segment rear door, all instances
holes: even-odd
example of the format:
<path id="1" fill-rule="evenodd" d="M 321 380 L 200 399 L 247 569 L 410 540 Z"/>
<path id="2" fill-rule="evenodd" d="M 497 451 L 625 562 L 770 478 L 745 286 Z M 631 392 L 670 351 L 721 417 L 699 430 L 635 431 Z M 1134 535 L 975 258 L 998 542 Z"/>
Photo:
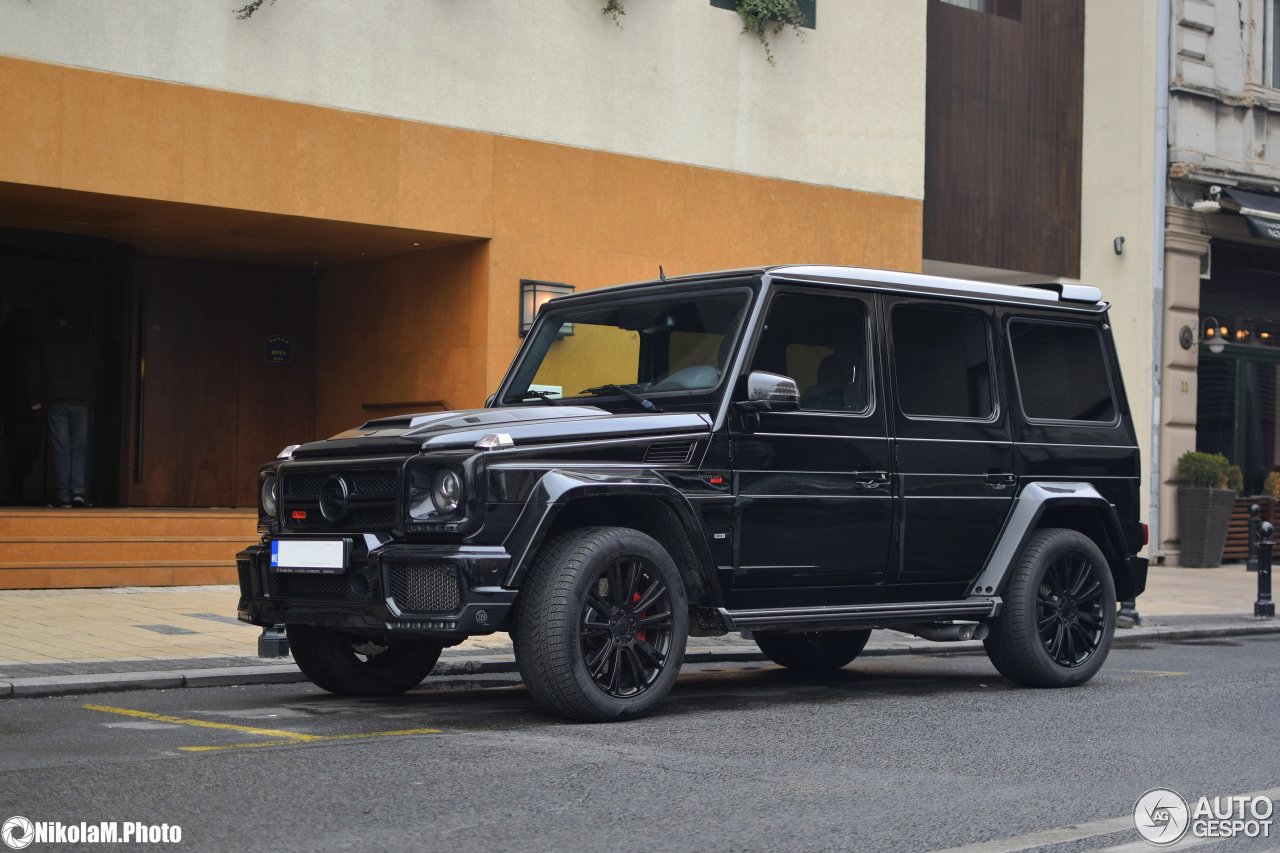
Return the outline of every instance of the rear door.
<path id="1" fill-rule="evenodd" d="M 1010 510 L 1016 486 L 1007 402 L 999 379 L 999 333 L 991 306 L 907 297 L 885 297 L 884 303 L 890 355 L 896 464 L 901 490 L 899 560 L 892 581 L 913 586 L 902 597 L 921 599 L 958 597 L 981 569 Z"/>
<path id="2" fill-rule="evenodd" d="M 875 296 L 848 292 L 780 289 L 773 293 L 748 368 L 794 377 L 801 393 L 801 411 L 760 413 L 758 424 L 746 423 L 736 414 L 730 423 L 735 476 L 735 569 L 729 597 L 733 607 L 797 606 L 866 601 L 869 589 L 884 579 L 892 535 L 894 503 L 881 374 L 872 341 Z"/>

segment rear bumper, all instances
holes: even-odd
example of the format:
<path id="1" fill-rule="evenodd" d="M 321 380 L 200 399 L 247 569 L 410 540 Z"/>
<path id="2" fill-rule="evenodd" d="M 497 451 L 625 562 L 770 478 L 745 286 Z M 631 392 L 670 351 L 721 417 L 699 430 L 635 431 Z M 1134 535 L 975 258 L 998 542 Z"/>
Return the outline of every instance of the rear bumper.
<path id="1" fill-rule="evenodd" d="M 344 572 L 332 574 L 310 574 L 279 571 L 271 567 L 270 542 L 248 547 L 236 555 L 240 593 L 238 619 L 259 626 L 294 623 L 320 626 L 377 636 L 426 636 L 454 638 L 505 630 L 516 591 L 499 586 L 511 560 L 501 547 L 439 547 L 392 545 L 367 551 L 359 541 L 353 543 L 350 561 Z"/>

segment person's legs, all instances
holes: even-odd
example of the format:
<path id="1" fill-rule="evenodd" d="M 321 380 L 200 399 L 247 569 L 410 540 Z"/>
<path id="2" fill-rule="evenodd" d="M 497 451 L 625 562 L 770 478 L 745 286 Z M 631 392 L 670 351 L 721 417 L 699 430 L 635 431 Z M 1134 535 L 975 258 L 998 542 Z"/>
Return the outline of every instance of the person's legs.
<path id="1" fill-rule="evenodd" d="M 70 468 L 69 479 L 72 499 L 80 498 L 82 503 L 86 493 L 89 417 L 89 406 L 85 404 L 68 405 L 70 430 Z"/>
<path id="2" fill-rule="evenodd" d="M 59 402 L 45 405 L 49 431 L 50 447 L 54 470 L 57 491 L 55 505 L 69 505 L 71 500 L 70 468 L 71 464 L 71 444 L 69 407 Z"/>

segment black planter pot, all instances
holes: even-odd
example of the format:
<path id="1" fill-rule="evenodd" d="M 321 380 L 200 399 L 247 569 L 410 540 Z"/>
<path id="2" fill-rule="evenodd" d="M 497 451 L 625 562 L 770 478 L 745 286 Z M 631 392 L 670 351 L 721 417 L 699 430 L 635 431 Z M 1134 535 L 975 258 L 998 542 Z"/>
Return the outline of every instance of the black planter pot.
<path id="1" fill-rule="evenodd" d="M 1213 567 L 1221 564 L 1222 558 L 1236 494 L 1230 489 L 1179 487 L 1177 496 L 1181 551 L 1179 561 L 1183 567 Z"/>

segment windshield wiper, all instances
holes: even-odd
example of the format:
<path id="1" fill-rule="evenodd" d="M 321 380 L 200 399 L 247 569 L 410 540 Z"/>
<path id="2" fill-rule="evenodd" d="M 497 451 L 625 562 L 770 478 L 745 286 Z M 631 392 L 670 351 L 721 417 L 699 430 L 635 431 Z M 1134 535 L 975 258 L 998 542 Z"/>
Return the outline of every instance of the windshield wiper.
<path id="1" fill-rule="evenodd" d="M 533 399 L 538 399 L 548 405 L 559 405 L 560 401 L 548 392 L 530 389 L 518 394 L 509 395 L 504 398 L 503 402 L 507 403 L 527 401 Z"/>
<path id="2" fill-rule="evenodd" d="M 613 393 L 621 394 L 650 412 L 660 413 L 663 411 L 651 401 L 640 395 L 630 388 L 625 386 L 614 384 L 606 384 L 582 390 L 580 393 L 595 396 Z"/>

